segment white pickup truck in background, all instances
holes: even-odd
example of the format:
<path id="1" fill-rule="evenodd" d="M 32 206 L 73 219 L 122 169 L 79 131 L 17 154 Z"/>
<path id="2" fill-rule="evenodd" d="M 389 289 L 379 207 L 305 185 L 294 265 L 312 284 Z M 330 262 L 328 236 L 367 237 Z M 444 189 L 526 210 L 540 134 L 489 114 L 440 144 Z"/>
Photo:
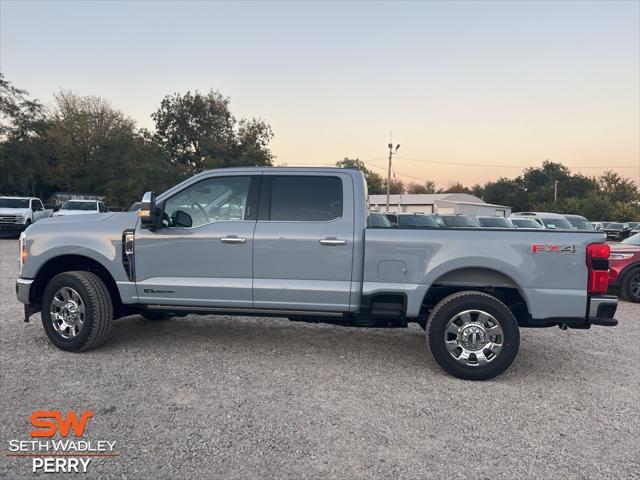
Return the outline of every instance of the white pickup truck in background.
<path id="1" fill-rule="evenodd" d="M 40 199 L 33 197 L 0 197 L 0 233 L 7 232 L 11 232 L 20 233 L 33 223 L 43 218 L 47 218 L 53 216 L 53 210 L 45 209 Z"/>

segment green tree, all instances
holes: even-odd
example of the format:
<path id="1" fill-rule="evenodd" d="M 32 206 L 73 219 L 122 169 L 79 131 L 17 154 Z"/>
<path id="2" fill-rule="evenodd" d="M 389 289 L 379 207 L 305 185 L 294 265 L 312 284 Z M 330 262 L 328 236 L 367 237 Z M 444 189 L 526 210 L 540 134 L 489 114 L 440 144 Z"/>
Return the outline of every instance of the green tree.
<path id="1" fill-rule="evenodd" d="M 386 192 L 382 177 L 378 174 L 368 169 L 363 162 L 358 159 L 351 159 L 346 157 L 342 160 L 336 162 L 336 166 L 343 168 L 347 168 L 356 169 L 362 171 L 366 180 L 369 194 L 381 194 Z"/>
<path id="2" fill-rule="evenodd" d="M 27 92 L 14 86 L 0 73 L 0 192 L 6 194 L 22 194 L 39 195 L 43 193 L 43 188 L 48 182 L 48 150 L 43 144 L 41 136 L 46 126 L 45 108 L 36 100 L 29 98 Z"/>
<path id="3" fill-rule="evenodd" d="M 406 189 L 407 193 L 412 194 L 431 194 L 436 193 L 437 189 L 435 183 L 432 181 L 426 181 L 422 184 L 414 183 L 407 184 Z"/>
<path id="4" fill-rule="evenodd" d="M 56 188 L 80 193 L 106 196 L 107 203 L 120 206 L 127 206 L 132 202 L 139 199 L 145 190 L 163 190 L 180 178 L 182 172 L 170 162 L 166 152 L 142 132 L 136 130 L 135 122 L 113 107 L 104 99 L 91 96 L 80 96 L 71 92 L 63 91 L 55 95 L 56 105 L 52 113 L 50 123 L 45 133 L 45 139 L 52 155 L 50 162 Z"/>
<path id="5" fill-rule="evenodd" d="M 609 198 L 611 202 L 622 202 L 638 204 L 640 200 L 640 193 L 637 186 L 632 180 L 622 177 L 614 171 L 605 171 L 602 175 L 595 180 L 595 182 L 602 193 Z"/>
<path id="6" fill-rule="evenodd" d="M 268 123 L 258 119 L 236 121 L 229 108 L 230 99 L 212 90 L 205 94 L 188 92 L 181 94 L 168 95 L 162 101 L 159 108 L 151 115 L 155 123 L 154 140 L 168 151 L 171 162 L 184 168 L 190 173 L 197 173 L 209 168 L 240 166 L 271 165 L 274 157 L 268 148 L 269 143 L 274 135 Z"/>

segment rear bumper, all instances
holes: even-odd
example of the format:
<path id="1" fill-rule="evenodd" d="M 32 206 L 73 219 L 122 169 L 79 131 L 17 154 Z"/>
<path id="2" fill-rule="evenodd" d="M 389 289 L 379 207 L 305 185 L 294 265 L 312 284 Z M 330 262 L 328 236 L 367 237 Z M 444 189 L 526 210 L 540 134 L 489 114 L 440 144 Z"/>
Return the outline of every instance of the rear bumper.
<path id="1" fill-rule="evenodd" d="M 616 296 L 601 295 L 589 297 L 586 314 L 584 317 L 552 317 L 541 319 L 532 319 L 523 326 L 534 327 L 542 327 L 559 326 L 564 329 L 565 328 L 589 329 L 592 325 L 609 326 L 615 326 L 619 323 L 614 317 L 617 308 L 618 300 Z"/>

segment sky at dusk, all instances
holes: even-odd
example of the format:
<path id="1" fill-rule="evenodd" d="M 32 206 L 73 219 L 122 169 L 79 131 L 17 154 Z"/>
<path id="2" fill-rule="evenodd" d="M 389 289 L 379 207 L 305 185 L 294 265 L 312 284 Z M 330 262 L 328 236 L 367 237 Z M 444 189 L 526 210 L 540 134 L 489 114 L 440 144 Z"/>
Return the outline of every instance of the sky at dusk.
<path id="1" fill-rule="evenodd" d="M 273 126 L 275 137 L 271 146 L 279 164 L 331 165 L 346 156 L 361 158 L 372 170 L 384 173 L 390 131 L 401 146 L 393 165 L 397 177 L 407 181 L 433 180 L 441 187 L 458 180 L 469 186 L 503 176 L 512 177 L 546 159 L 562 162 L 576 172 L 599 174 L 607 167 L 640 182 L 640 1 L 566 2 L 232 2 L 56 2 L 0 1 L 0 69 L 9 80 L 50 106 L 55 91 L 64 87 L 83 95 L 101 95 L 144 127 L 153 127 L 150 115 L 167 93 L 215 89 L 231 97 L 231 109 L 237 117 L 261 117 Z"/>

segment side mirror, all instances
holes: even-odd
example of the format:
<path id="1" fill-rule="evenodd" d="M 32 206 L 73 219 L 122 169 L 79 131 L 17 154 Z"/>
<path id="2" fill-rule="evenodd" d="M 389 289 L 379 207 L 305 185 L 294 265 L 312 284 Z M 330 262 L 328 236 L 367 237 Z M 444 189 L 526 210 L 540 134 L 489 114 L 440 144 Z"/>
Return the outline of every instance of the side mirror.
<path id="1" fill-rule="evenodd" d="M 187 213 L 183 211 L 177 210 L 174 215 L 173 223 L 175 226 L 186 227 L 192 227 L 193 222 L 192 221 L 192 217 Z"/>
<path id="2" fill-rule="evenodd" d="M 141 202 L 141 207 L 139 213 L 142 228 L 145 228 L 151 230 L 155 229 L 157 225 L 157 214 L 156 209 L 155 194 L 151 191 L 144 193 Z"/>

